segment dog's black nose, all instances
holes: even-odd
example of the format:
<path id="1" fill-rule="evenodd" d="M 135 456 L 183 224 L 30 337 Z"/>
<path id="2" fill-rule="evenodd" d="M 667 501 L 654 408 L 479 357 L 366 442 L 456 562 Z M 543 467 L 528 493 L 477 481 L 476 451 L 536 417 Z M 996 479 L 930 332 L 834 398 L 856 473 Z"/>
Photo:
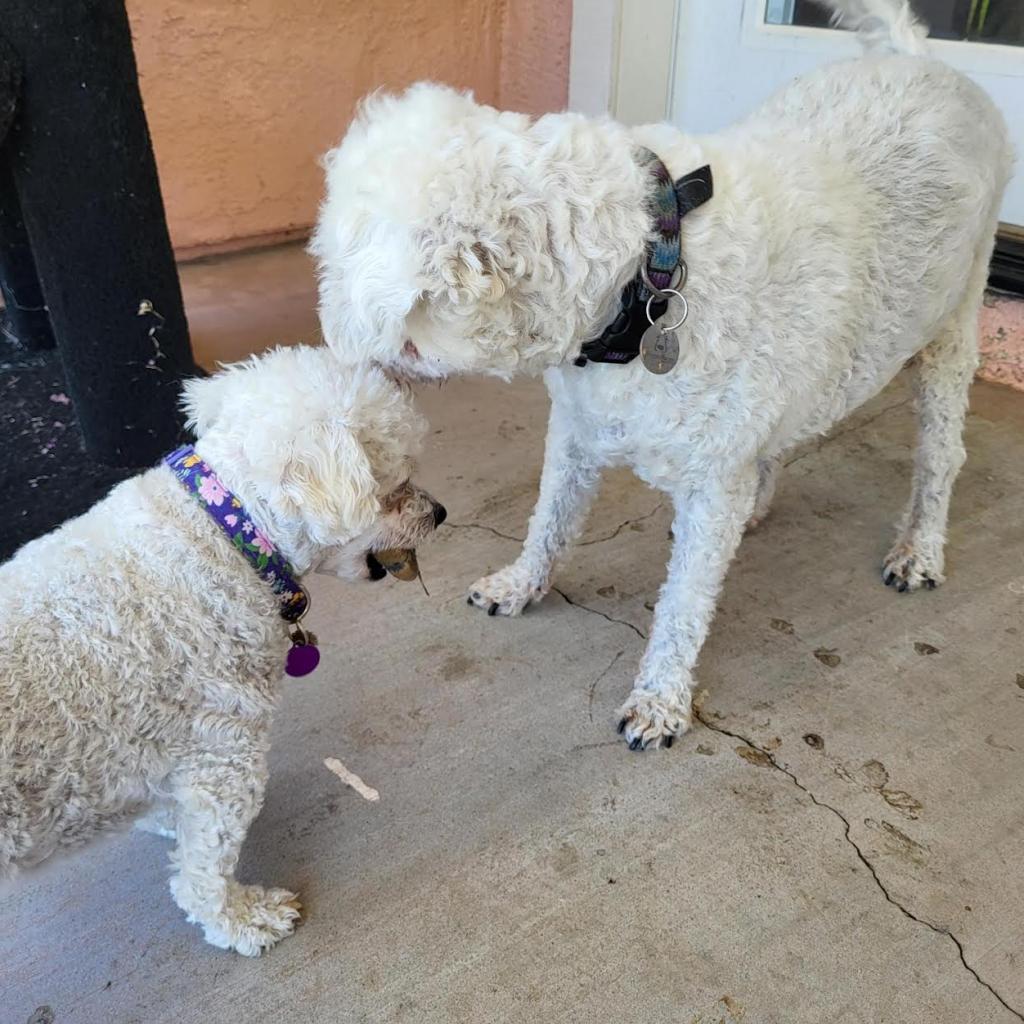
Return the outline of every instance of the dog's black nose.
<path id="1" fill-rule="evenodd" d="M 440 526 L 446 519 L 447 515 L 447 511 L 444 506 L 436 502 L 433 505 L 433 515 L 435 527 Z"/>

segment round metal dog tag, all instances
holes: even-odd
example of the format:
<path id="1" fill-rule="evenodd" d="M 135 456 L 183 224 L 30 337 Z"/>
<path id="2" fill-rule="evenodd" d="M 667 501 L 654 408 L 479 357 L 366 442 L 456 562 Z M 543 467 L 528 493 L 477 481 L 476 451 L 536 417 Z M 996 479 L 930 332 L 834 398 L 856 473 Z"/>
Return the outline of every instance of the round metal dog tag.
<path id="1" fill-rule="evenodd" d="M 644 333 L 641 339 L 640 353 L 643 364 L 650 372 L 660 375 L 669 372 L 677 363 L 679 356 L 679 344 L 675 332 L 662 330 L 657 324 L 652 324 Z"/>

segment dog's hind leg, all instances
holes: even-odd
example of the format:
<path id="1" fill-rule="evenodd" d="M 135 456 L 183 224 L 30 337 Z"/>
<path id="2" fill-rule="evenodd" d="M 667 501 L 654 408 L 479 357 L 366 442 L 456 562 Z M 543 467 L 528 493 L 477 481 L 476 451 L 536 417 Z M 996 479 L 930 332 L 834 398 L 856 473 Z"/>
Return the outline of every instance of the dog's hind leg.
<path id="1" fill-rule="evenodd" d="M 966 455 L 962 438 L 970 385 L 978 362 L 978 318 L 985 273 L 974 275 L 963 302 L 944 324 L 939 334 L 919 353 L 911 365 L 918 420 L 918 435 L 910 499 L 898 529 L 897 539 L 882 564 L 883 581 L 904 593 L 924 587 L 934 588 L 944 580 L 944 550 L 947 520 L 952 488 Z"/>
<path id="2" fill-rule="evenodd" d="M 469 602 L 493 615 L 517 616 L 529 603 L 539 601 L 549 590 L 554 562 L 579 535 L 599 479 L 599 468 L 577 441 L 558 402 L 553 400 L 545 451 L 545 458 L 538 499 L 532 514 L 523 548 L 517 560 L 501 570 L 474 583 L 470 589 Z"/>
<path id="3" fill-rule="evenodd" d="M 293 931 L 300 912 L 296 895 L 288 891 L 241 884 L 233 876 L 245 834 L 261 808 L 266 772 L 263 752 L 250 743 L 233 750 L 219 749 L 218 754 L 200 753 L 176 774 L 174 793 L 177 804 L 177 850 L 171 855 L 176 871 L 171 880 L 171 891 L 177 904 L 186 912 L 189 921 L 202 925 L 207 941 L 221 948 L 232 948 L 245 955 L 257 955 Z M 237 721 L 228 725 L 237 731 Z"/>

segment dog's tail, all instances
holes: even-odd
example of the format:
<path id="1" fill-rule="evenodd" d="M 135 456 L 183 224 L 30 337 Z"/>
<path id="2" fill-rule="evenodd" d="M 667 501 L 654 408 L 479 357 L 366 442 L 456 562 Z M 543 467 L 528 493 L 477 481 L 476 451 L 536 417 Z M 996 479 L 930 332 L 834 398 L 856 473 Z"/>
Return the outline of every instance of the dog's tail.
<path id="1" fill-rule="evenodd" d="M 866 49 L 870 52 L 879 50 L 912 55 L 926 55 L 928 51 L 926 40 L 929 29 L 913 14 L 909 0 L 816 0 L 822 5 L 832 10 L 835 23 L 857 32 Z"/>

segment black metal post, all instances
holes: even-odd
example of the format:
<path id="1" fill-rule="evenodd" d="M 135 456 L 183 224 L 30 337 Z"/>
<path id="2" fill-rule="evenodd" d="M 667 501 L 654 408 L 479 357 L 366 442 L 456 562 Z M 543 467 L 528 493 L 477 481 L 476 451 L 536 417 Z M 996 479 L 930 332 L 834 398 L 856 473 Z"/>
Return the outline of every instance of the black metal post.
<path id="1" fill-rule="evenodd" d="M 21 62 L 22 82 L 18 107 L 4 147 L 70 392 L 88 453 L 109 465 L 145 465 L 174 443 L 180 431 L 177 402 L 181 378 L 195 372 L 177 274 L 167 229 L 151 143 L 141 99 L 124 0 L 6 0 L 1 31 Z"/>
<path id="2" fill-rule="evenodd" d="M 31 351 L 52 349 L 55 344 L 50 322 L 9 164 L 0 144 L 0 288 L 4 301 L 4 312 L 0 330 L 15 346 Z"/>

